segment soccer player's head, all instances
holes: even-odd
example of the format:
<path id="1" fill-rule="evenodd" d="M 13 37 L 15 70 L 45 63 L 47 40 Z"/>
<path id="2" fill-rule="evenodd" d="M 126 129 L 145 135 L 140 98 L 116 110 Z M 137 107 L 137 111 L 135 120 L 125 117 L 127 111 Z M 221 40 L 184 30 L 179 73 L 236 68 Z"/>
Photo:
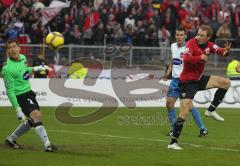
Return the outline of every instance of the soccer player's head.
<path id="1" fill-rule="evenodd" d="M 8 40 L 5 45 L 7 54 L 10 58 L 14 59 L 18 59 L 19 58 L 19 54 L 20 50 L 19 44 L 17 40 Z"/>
<path id="2" fill-rule="evenodd" d="M 185 41 L 186 37 L 186 31 L 183 27 L 179 27 L 176 31 L 175 37 L 176 39 L 176 41 L 178 45 L 182 45 Z"/>
<path id="3" fill-rule="evenodd" d="M 206 25 L 201 25 L 199 29 L 196 37 L 198 44 L 205 44 L 211 39 L 213 32 L 212 28 L 210 26 Z"/>

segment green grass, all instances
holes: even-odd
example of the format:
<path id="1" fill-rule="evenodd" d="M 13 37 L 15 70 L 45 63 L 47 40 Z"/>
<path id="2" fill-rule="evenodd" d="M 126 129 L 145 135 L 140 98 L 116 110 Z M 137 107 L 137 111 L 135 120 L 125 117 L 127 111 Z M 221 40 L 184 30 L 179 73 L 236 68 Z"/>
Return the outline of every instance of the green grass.
<path id="1" fill-rule="evenodd" d="M 15 129 L 18 124 L 15 113 L 9 108 L 4 108 L 0 107 L 0 120 L 1 124 L 0 131 L 0 166 L 4 165 L 9 166 L 16 165 L 20 166 L 39 165 L 46 166 L 50 165 L 63 166 L 67 165 L 102 166 L 115 165 L 146 166 L 178 166 L 193 166 L 234 165 L 239 165 L 240 161 L 240 131 L 239 127 L 240 113 L 240 109 L 219 109 L 221 115 L 225 118 L 225 122 L 220 123 L 208 118 L 202 117 L 209 131 L 209 136 L 202 138 L 198 137 L 199 131 L 191 118 L 189 118 L 185 125 L 179 141 L 184 149 L 183 151 L 171 151 L 166 148 L 170 138 L 164 135 L 170 130 L 166 120 L 166 113 L 165 108 L 138 108 L 133 110 L 129 110 L 125 108 L 120 108 L 112 115 L 104 119 L 94 123 L 86 125 L 65 125 L 58 122 L 54 117 L 53 108 L 41 108 L 44 115 L 44 123 L 51 141 L 58 146 L 59 150 L 55 153 L 47 153 L 43 151 L 43 146 L 33 129 L 25 135 L 18 139 L 18 143 L 24 146 L 25 150 L 12 150 L 5 146 L 3 142 L 7 135 Z M 94 108 L 76 108 L 71 111 L 74 116 L 91 112 Z M 139 122 L 138 118 L 146 119 Z M 204 110 L 200 110 L 202 115 Z"/>

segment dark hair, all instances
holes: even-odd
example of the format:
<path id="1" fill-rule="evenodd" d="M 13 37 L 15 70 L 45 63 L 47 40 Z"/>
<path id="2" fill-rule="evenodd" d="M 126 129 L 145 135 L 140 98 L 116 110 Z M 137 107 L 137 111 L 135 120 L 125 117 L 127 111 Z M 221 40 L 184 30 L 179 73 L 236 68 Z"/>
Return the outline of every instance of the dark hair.
<path id="1" fill-rule="evenodd" d="M 186 35 L 186 30 L 181 26 L 177 28 L 176 31 L 184 31 Z"/>
<path id="2" fill-rule="evenodd" d="M 201 25 L 199 29 L 200 29 L 207 32 L 207 36 L 210 37 L 208 36 L 212 36 L 213 32 L 212 28 L 210 27 L 212 26 L 206 25 Z"/>
<path id="3" fill-rule="evenodd" d="M 17 43 L 15 44 L 19 45 L 19 42 L 15 39 L 12 39 L 8 40 L 5 44 L 5 48 L 7 48 L 9 44 L 13 43 Z"/>

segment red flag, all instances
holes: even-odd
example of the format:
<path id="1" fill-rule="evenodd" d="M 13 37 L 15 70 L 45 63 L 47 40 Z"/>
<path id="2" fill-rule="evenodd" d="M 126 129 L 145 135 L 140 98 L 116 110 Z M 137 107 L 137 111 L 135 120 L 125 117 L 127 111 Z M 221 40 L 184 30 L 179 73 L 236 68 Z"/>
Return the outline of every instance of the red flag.
<path id="1" fill-rule="evenodd" d="M 84 32 L 90 28 L 91 28 L 96 25 L 99 21 L 99 14 L 97 11 L 91 14 L 91 15 L 86 17 L 85 20 L 83 30 Z"/>
<path id="2" fill-rule="evenodd" d="M 8 8 L 13 4 L 14 0 L 2 0 L 2 4 L 7 8 Z"/>

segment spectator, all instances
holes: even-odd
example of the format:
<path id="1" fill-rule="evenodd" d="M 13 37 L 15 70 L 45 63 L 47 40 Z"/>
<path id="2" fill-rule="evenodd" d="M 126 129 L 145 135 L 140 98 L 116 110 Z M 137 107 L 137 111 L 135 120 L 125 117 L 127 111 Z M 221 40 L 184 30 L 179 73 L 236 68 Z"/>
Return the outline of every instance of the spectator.
<path id="1" fill-rule="evenodd" d="M 99 23 L 95 29 L 94 32 L 93 37 L 94 41 L 94 45 L 103 45 L 104 43 L 104 30 L 103 23 Z"/>
<path id="2" fill-rule="evenodd" d="M 87 73 L 87 68 L 86 68 L 79 62 L 76 62 L 72 63 L 70 67 L 68 72 L 69 78 L 74 79 L 84 79 L 86 77 Z"/>
<path id="3" fill-rule="evenodd" d="M 181 23 L 186 32 L 188 33 L 188 31 L 192 28 L 193 24 L 193 22 L 192 18 L 188 15 L 187 16 L 186 14 L 185 19 L 182 20 Z"/>
<path id="4" fill-rule="evenodd" d="M 100 13 L 99 11 L 101 21 L 104 23 L 102 24 L 106 26 L 108 21 L 108 16 L 109 18 L 107 11 L 107 9 L 105 8 L 100 9 Z"/>
<path id="5" fill-rule="evenodd" d="M 185 19 L 186 15 L 189 15 L 190 14 L 188 10 L 187 11 L 186 7 L 187 9 L 186 4 L 182 4 L 181 7 L 181 8 L 178 14 L 179 16 L 179 20 L 180 22 Z"/>
<path id="6" fill-rule="evenodd" d="M 31 39 L 31 43 L 34 44 L 39 44 L 43 43 L 43 35 L 42 30 L 39 24 L 32 24 L 32 29 L 30 33 L 31 33 L 30 37 Z"/>
<path id="7" fill-rule="evenodd" d="M 105 31 L 104 35 L 105 34 L 106 41 L 107 39 L 107 43 L 113 43 L 114 39 L 113 40 L 114 36 L 114 28 L 109 24 L 107 24 Z"/>
<path id="8" fill-rule="evenodd" d="M 158 45 L 158 32 L 156 27 L 153 23 L 149 25 L 148 31 L 146 37 L 148 46 L 153 47 L 157 47 Z"/>
<path id="9" fill-rule="evenodd" d="M 224 6 L 220 12 L 219 13 L 218 18 L 218 22 L 221 24 L 226 20 L 230 18 L 231 15 L 230 11 L 227 6 Z"/>
<path id="10" fill-rule="evenodd" d="M 217 31 L 216 37 L 217 36 L 219 38 L 231 38 L 231 31 L 229 27 L 229 24 L 227 20 L 226 19 L 222 25 L 221 25 Z"/>
<path id="11" fill-rule="evenodd" d="M 174 38 L 175 34 L 176 25 L 177 25 L 178 16 L 177 16 L 173 13 L 175 13 L 175 8 L 171 7 L 172 8 L 167 8 L 167 9 L 164 14 L 164 25 L 166 29 L 170 32 L 171 36 L 171 38 Z"/>
<path id="12" fill-rule="evenodd" d="M 193 18 L 193 24 L 190 30 L 188 31 L 186 41 L 187 41 L 196 36 L 197 34 L 197 32 L 200 26 L 200 22 L 198 17 L 194 17 L 196 18 Z"/>
<path id="13" fill-rule="evenodd" d="M 169 31 L 166 29 L 164 25 L 163 25 L 161 29 L 159 29 L 158 34 L 159 41 L 159 45 L 161 45 L 161 42 L 164 42 L 169 41 L 171 35 Z"/>
<path id="14" fill-rule="evenodd" d="M 142 12 L 143 12 L 141 8 L 137 10 L 136 15 L 134 15 L 135 21 L 135 25 L 136 23 L 136 22 L 141 21 L 145 20 L 144 19 L 143 14 L 142 16 Z"/>
<path id="15" fill-rule="evenodd" d="M 73 43 L 71 36 L 71 29 L 69 24 L 67 23 L 65 23 L 64 26 L 64 30 L 62 34 L 63 34 L 64 38 L 64 44 L 68 44 Z"/>
<path id="16" fill-rule="evenodd" d="M 77 44 L 81 44 L 82 34 L 80 31 L 79 25 L 75 24 L 74 23 L 73 30 L 70 35 L 71 35 L 72 42 Z M 84 41 L 86 45 L 90 44 L 91 36 L 92 38 L 91 32 L 92 34 L 92 30 L 90 27 L 85 33 L 84 31 L 83 39 L 84 37 Z"/>
<path id="17" fill-rule="evenodd" d="M 161 14 L 159 10 L 154 10 L 154 14 L 153 19 L 156 25 L 157 29 L 159 29 L 163 23 L 163 19 Z"/>
<path id="18" fill-rule="evenodd" d="M 143 24 L 143 21 L 139 21 L 141 20 L 137 21 L 137 24 L 134 30 L 135 42 L 133 43 L 137 46 L 146 46 L 146 43 L 145 39 L 146 41 L 145 35 L 146 37 L 146 29 Z"/>
<path id="19" fill-rule="evenodd" d="M 123 36 L 123 32 L 121 28 L 121 26 L 118 22 L 114 28 L 114 38 L 121 38 Z"/>
<path id="20" fill-rule="evenodd" d="M 21 30 L 17 27 L 13 25 L 10 25 L 10 26 L 9 30 L 8 28 L 6 33 L 7 39 L 7 40 L 12 39 L 17 39 L 19 35 Z"/>
<path id="21" fill-rule="evenodd" d="M 221 6 L 218 0 L 213 0 L 211 4 L 208 9 L 208 14 L 207 15 L 211 21 L 217 21 L 218 14 L 219 14 L 221 10 Z"/>
<path id="22" fill-rule="evenodd" d="M 124 34 L 125 38 L 124 43 L 132 44 L 133 42 L 133 31 L 134 33 L 133 28 L 131 24 L 128 24 L 125 29 Z"/>
<path id="23" fill-rule="evenodd" d="M 226 73 L 228 77 L 232 80 L 240 80 L 240 73 L 238 72 L 237 71 L 237 67 L 240 63 L 239 59 L 240 61 L 239 57 L 238 59 L 234 59 L 230 62 L 228 64 L 227 69 L 227 73 Z"/>
<path id="24" fill-rule="evenodd" d="M 47 65 L 46 60 L 45 62 L 45 58 L 43 54 L 39 54 L 37 58 L 33 61 L 33 66 L 39 66 L 43 65 L 41 66 Z M 34 78 L 47 78 L 48 74 L 49 71 L 47 70 L 44 70 L 40 71 L 35 71 L 34 74 Z"/>
<path id="25" fill-rule="evenodd" d="M 238 4 L 235 9 L 235 10 L 232 15 L 232 24 L 233 22 L 232 26 L 234 27 L 236 27 L 240 26 L 240 4 Z M 236 28 L 232 28 L 232 30 L 233 36 L 237 36 L 237 29 Z"/>
<path id="26" fill-rule="evenodd" d="M 124 28 L 127 28 L 128 25 L 131 25 L 132 28 L 135 28 L 135 19 L 134 19 L 132 14 L 129 14 L 129 16 L 125 18 L 124 24 Z"/>

